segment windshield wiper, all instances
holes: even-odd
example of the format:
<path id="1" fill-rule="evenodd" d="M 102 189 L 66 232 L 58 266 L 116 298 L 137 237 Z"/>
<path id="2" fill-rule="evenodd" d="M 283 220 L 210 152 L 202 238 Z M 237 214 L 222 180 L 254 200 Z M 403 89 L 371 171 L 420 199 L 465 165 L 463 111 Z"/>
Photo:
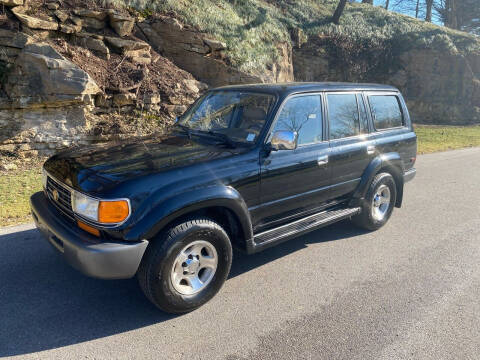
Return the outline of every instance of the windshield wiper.
<path id="1" fill-rule="evenodd" d="M 219 142 L 226 145 L 231 148 L 236 148 L 237 146 L 235 142 L 228 136 L 226 134 L 215 132 L 211 130 L 207 130 L 209 131 L 199 131 L 200 133 L 208 135 L 215 138 L 215 139 L 219 140 Z"/>

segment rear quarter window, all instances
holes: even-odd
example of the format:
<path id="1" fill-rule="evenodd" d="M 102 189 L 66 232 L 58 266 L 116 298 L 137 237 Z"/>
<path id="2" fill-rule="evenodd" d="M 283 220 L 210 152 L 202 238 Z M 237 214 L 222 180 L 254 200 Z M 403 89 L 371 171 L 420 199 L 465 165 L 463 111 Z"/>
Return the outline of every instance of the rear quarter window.
<path id="1" fill-rule="evenodd" d="M 374 126 L 376 130 L 383 130 L 398 127 L 404 126 L 404 120 L 403 115 L 398 97 L 395 95 L 370 95 L 368 98 L 373 118 Z"/>

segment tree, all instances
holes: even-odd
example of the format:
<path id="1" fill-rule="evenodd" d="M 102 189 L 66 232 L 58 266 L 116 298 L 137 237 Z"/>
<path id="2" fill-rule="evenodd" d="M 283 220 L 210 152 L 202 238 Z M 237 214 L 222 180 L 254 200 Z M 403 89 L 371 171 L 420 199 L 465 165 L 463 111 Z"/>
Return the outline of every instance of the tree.
<path id="1" fill-rule="evenodd" d="M 390 0 L 386 0 L 385 9 L 388 10 L 389 8 Z"/>
<path id="2" fill-rule="evenodd" d="M 332 21 L 333 23 L 338 25 L 339 23 L 340 18 L 344 10 L 347 0 L 340 0 L 338 5 L 336 9 L 332 18 Z"/>
<path id="3" fill-rule="evenodd" d="M 362 0 L 362 3 L 370 4 L 373 5 L 373 0 Z"/>
<path id="4" fill-rule="evenodd" d="M 477 0 L 438 0 L 434 5 L 434 9 L 439 15 L 440 19 L 447 27 L 464 31 L 480 34 L 480 2 Z"/>
<path id="5" fill-rule="evenodd" d="M 432 22 L 432 16 L 433 0 L 426 0 L 426 14 L 425 21 L 430 22 Z"/>

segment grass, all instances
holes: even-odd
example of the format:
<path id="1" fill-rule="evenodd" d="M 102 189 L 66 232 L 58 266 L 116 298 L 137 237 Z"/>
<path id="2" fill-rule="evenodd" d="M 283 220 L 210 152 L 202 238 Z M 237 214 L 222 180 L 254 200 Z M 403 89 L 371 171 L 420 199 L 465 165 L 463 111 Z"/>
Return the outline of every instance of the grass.
<path id="1" fill-rule="evenodd" d="M 29 169 L 16 170 L 5 172 L 0 172 L 0 227 L 28 222 L 31 221 L 29 202 L 29 197 L 35 192 L 41 190 L 41 171 L 40 166 L 36 165 Z M 468 147 L 480 147 L 480 126 L 460 127 L 427 126 L 417 125 L 415 129 L 418 139 L 418 153 L 422 154 L 456 149 Z"/>
<path id="2" fill-rule="evenodd" d="M 418 153 L 422 154 L 450 150 L 469 147 L 480 147 L 480 126 L 459 127 L 453 126 L 417 126 L 414 127 L 418 138 Z"/>
<path id="3" fill-rule="evenodd" d="M 6 172 L 0 172 L 0 227 L 22 223 L 31 222 L 29 199 L 34 192 L 41 190 L 41 168 L 37 166 L 35 168 L 29 169 L 14 170 Z"/>

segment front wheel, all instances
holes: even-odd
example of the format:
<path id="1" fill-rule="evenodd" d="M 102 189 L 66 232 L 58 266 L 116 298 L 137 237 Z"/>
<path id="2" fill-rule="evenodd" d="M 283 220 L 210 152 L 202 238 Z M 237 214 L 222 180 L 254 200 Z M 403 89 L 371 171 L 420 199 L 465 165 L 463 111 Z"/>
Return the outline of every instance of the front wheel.
<path id="1" fill-rule="evenodd" d="M 352 218 L 353 223 L 360 227 L 370 230 L 376 230 L 386 224 L 392 213 L 396 200 L 396 196 L 397 194 L 395 181 L 391 174 L 387 173 L 380 173 L 375 176 L 367 192 L 360 214 Z"/>
<path id="2" fill-rule="evenodd" d="M 161 310 L 172 313 L 184 313 L 194 310 L 209 301 L 221 288 L 229 273 L 232 260 L 232 248 L 228 235 L 221 226 L 208 218 L 188 220 L 168 229 L 152 242 L 142 260 L 137 276 L 141 287 L 147 298 Z"/>

